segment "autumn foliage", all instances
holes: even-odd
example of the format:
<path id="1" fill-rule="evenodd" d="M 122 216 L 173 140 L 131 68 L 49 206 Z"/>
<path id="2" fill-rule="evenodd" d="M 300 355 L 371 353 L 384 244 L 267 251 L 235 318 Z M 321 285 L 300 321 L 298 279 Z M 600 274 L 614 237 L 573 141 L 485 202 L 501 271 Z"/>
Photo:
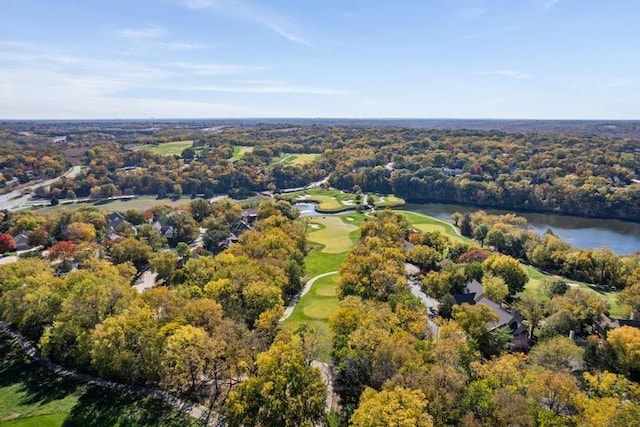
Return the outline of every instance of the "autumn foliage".
<path id="1" fill-rule="evenodd" d="M 16 249 L 16 245 L 14 240 L 12 236 L 7 233 L 5 233 L 0 235 L 0 253 L 3 254 L 12 251 Z"/>

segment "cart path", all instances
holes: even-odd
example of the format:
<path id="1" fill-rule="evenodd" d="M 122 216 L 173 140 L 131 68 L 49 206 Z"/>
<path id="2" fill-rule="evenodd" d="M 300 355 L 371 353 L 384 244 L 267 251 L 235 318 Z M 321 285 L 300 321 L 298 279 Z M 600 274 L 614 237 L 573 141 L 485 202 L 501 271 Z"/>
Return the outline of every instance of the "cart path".
<path id="1" fill-rule="evenodd" d="M 122 393 L 126 392 L 133 393 L 138 395 L 151 397 L 164 402 L 193 417 L 211 426 L 217 426 L 221 424 L 217 419 L 214 414 L 209 415 L 207 410 L 191 402 L 182 400 L 162 390 L 145 387 L 128 385 L 103 379 L 86 374 L 81 373 L 73 369 L 67 368 L 53 362 L 41 355 L 41 354 L 30 341 L 4 321 L 0 321 L 0 333 L 4 333 L 10 337 L 13 344 L 20 348 L 26 355 L 47 369 L 61 376 L 91 385 L 100 387 Z"/>
<path id="2" fill-rule="evenodd" d="M 308 280 L 305 285 L 299 293 L 294 297 L 286 308 L 281 318 L 280 319 L 280 323 L 290 317 L 294 310 L 296 305 L 299 301 L 311 288 L 316 281 L 321 278 L 331 275 L 339 273 L 339 271 L 333 271 L 325 273 L 316 276 Z"/>

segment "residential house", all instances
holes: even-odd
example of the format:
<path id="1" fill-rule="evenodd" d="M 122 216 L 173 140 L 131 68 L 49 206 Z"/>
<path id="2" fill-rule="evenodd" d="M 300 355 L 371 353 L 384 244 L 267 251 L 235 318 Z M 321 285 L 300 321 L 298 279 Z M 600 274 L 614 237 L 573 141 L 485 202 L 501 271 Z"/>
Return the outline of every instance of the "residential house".
<path id="1" fill-rule="evenodd" d="M 465 284 L 465 292 L 453 296 L 457 304 L 467 303 L 471 305 L 481 304 L 488 307 L 498 316 L 498 320 L 487 325 L 490 332 L 502 326 L 508 326 L 512 332 L 515 340 L 528 334 L 528 330 L 522 321 L 522 317 L 514 310 L 504 306 L 484 296 L 482 284 L 473 278 Z"/>
<path id="2" fill-rule="evenodd" d="M 14 241 L 16 245 L 16 250 L 19 251 L 25 251 L 31 249 L 31 245 L 29 243 L 29 237 L 32 232 L 30 231 L 24 231 L 14 237 Z"/>
<path id="3" fill-rule="evenodd" d="M 610 316 L 605 314 L 601 314 L 599 318 L 596 320 L 594 325 L 597 331 L 602 337 L 606 337 L 607 331 L 614 329 L 624 326 L 628 326 L 638 328 L 640 328 L 640 320 L 636 319 L 635 315 L 636 314 L 632 312 L 629 319 L 608 317 Z"/>

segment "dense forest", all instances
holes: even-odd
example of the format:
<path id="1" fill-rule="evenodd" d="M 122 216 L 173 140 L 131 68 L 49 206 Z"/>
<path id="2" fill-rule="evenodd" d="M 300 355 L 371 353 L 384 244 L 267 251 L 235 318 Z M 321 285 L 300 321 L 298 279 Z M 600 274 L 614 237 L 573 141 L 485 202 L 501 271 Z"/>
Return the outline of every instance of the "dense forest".
<path id="1" fill-rule="evenodd" d="M 234 197 L 242 197 L 260 191 L 299 187 L 330 175 L 331 186 L 350 191 L 356 185 L 364 191 L 394 194 L 409 201 L 431 201 L 469 204 L 483 207 L 550 212 L 596 217 L 617 218 L 638 221 L 640 217 L 640 147 L 633 135 L 615 138 L 593 135 L 507 133 L 499 131 L 417 129 L 388 127 L 300 126 L 276 124 L 250 127 L 222 127 L 210 132 L 186 127 L 110 133 L 98 128 L 76 130 L 62 143 L 41 142 L 43 137 L 4 132 L 1 138 L 11 143 L 0 154 L 3 175 L 0 182 L 7 182 L 16 177 L 23 183 L 31 177 L 48 177 L 63 171 L 65 163 L 79 163 L 89 166 L 74 180 L 61 180 L 48 190 L 40 189 L 38 196 L 55 199 L 81 197 L 103 198 L 119 195 L 150 194 L 159 196 L 228 194 Z M 142 151 L 132 151 L 133 144 L 153 144 L 182 139 L 193 140 L 193 145 L 178 155 L 164 155 Z M 322 154 L 309 164 L 289 164 L 273 161 L 284 153 L 313 153 Z M 234 160 L 234 146 L 252 147 L 252 151 Z"/>
<path id="2" fill-rule="evenodd" d="M 36 189 L 36 197 L 58 200 L 88 197 L 96 201 L 121 195 L 192 196 L 181 208 L 159 205 L 140 211 L 106 212 L 80 205 L 41 216 L 37 210 L 0 211 L 0 255 L 16 251 L 19 238 L 35 249 L 0 267 L 0 317 L 34 343 L 46 358 L 86 373 L 135 386 L 155 387 L 208 409 L 215 419 L 232 426 L 390 426 L 632 426 L 640 419 L 640 327 L 631 317 L 640 312 L 640 255 L 617 255 L 606 249 L 578 250 L 549 232 L 536 236 L 517 215 L 455 214 L 452 235 L 415 229 L 405 214 L 368 206 L 373 212 L 353 213 L 354 230 L 335 286 L 336 304 L 329 317 L 326 338 L 308 324 L 294 329 L 283 326 L 283 313 L 298 302 L 309 257 L 308 225 L 289 202 L 276 197 L 246 210 L 227 198 L 213 202 L 208 197 L 221 193 L 238 197 L 302 186 L 329 177 L 327 184 L 347 191 L 390 193 L 412 200 L 430 200 L 640 220 L 639 149 L 633 138 L 610 139 L 603 136 L 326 125 L 305 126 L 266 124 L 209 129 L 136 127 L 125 129 L 75 125 L 64 129 L 66 140 L 58 140 L 61 130 L 42 128 L 38 134 L 4 132 L 0 158 L 5 186 L 24 188 L 31 182 L 56 176 L 72 165 L 84 166 L 79 175 Z M 186 140 L 193 141 L 177 155 L 136 148 Z M 528 287 L 533 267 L 559 278 L 541 283 L 536 294 Z M 329 382 L 317 365 L 322 339 L 328 341 Z M 283 162 L 290 154 L 313 154 L 305 164 Z M 331 390 L 339 396 L 339 404 L 325 406 Z M 150 272 L 156 277 L 152 287 L 140 287 Z M 609 317 L 613 304 L 625 318 Z"/>

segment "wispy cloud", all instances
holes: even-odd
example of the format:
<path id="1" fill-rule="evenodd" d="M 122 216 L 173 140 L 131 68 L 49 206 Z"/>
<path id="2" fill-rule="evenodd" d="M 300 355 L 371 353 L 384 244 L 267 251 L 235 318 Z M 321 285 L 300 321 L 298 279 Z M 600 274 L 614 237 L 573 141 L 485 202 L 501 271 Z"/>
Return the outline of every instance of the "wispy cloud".
<path id="1" fill-rule="evenodd" d="M 455 11 L 455 18 L 460 21 L 465 22 L 471 22 L 476 21 L 483 17 L 487 13 L 487 9 L 479 7 L 462 7 Z"/>
<path id="2" fill-rule="evenodd" d="M 161 47 L 171 50 L 181 51 L 192 50 L 199 50 L 219 46 L 219 44 L 207 45 L 202 44 L 198 43 L 185 42 L 173 41 L 169 41 L 167 42 L 162 42 L 158 44 Z"/>
<path id="3" fill-rule="evenodd" d="M 168 117 L 224 117 L 286 115 L 292 112 L 266 111 L 248 107 L 220 103 L 218 99 L 199 99 L 175 97 L 168 97 L 159 90 L 179 83 L 187 70 L 208 75 L 212 73 L 232 74 L 258 68 L 239 65 L 181 63 L 177 64 L 147 64 L 115 59 L 85 57 L 57 51 L 50 46 L 0 41 L 0 118 L 112 118 L 117 116 L 121 118 Z M 143 95 L 157 93 L 161 95 Z"/>
<path id="4" fill-rule="evenodd" d="M 113 32 L 116 36 L 129 39 L 157 39 L 166 37 L 168 33 L 166 29 L 162 27 L 155 25 L 149 25 L 149 26 L 138 28 L 131 28 L 119 29 Z"/>
<path id="5" fill-rule="evenodd" d="M 548 11 L 558 4 L 561 0 L 544 0 L 542 6 L 542 12 L 546 12 Z"/>
<path id="6" fill-rule="evenodd" d="M 222 92 L 231 93 L 271 94 L 299 94 L 322 95 L 352 95 L 356 92 L 346 90 L 318 87 L 313 87 L 297 86 L 282 84 L 265 84 L 267 85 L 239 86 L 196 86 L 184 89 L 198 91 Z"/>
<path id="7" fill-rule="evenodd" d="M 489 76 L 502 77 L 516 79 L 530 79 L 535 77 L 534 75 L 514 70 L 496 70 L 492 71 L 479 71 L 472 74 L 482 76 Z"/>
<path id="8" fill-rule="evenodd" d="M 196 63 L 177 62 L 169 64 L 175 67 L 199 76 L 212 76 L 229 75 L 262 70 L 266 69 L 266 67 L 237 64 L 204 64 Z"/>
<path id="9" fill-rule="evenodd" d="M 265 6 L 252 3 L 247 0 L 181 0 L 186 7 L 195 10 L 214 9 L 242 20 L 253 22 L 267 28 L 282 37 L 292 42 L 308 46 L 313 46 L 310 42 L 300 35 L 293 24 L 285 17 L 276 11 Z"/>

